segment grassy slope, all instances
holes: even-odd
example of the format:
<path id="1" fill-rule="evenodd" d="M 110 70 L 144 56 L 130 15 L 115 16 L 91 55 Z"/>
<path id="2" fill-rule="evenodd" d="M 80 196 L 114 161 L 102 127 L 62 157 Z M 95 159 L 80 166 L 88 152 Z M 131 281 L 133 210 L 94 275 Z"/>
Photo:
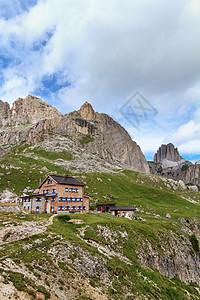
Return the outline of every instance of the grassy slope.
<path id="1" fill-rule="evenodd" d="M 0 273 L 3 274 L 5 283 L 12 281 L 16 287 L 34 295 L 35 291 L 43 290 L 47 300 L 52 290 L 52 285 L 62 288 L 67 294 L 70 285 L 74 284 L 74 272 L 72 268 L 80 254 L 71 251 L 73 263 L 69 266 L 57 257 L 55 261 L 51 256 L 47 255 L 47 251 L 51 246 L 68 241 L 75 246 L 77 245 L 94 256 L 98 255 L 103 258 L 106 258 L 96 248 L 89 245 L 77 237 L 78 230 L 84 226 L 89 225 L 87 229 L 85 238 L 99 242 L 102 244 L 112 245 L 110 241 L 96 235 L 97 226 L 104 226 L 116 232 L 121 232 L 125 231 L 130 235 L 128 240 L 117 238 L 117 245 L 121 247 L 123 253 L 133 264 L 129 265 L 119 260 L 115 255 L 112 259 L 107 259 L 106 267 L 109 272 L 111 280 L 109 287 L 104 285 L 99 278 L 94 276 L 88 277 L 89 282 L 92 287 L 100 287 L 102 291 L 109 299 L 124 299 L 124 295 L 128 293 L 139 296 L 143 299 L 147 296 L 147 299 L 198 299 L 198 293 L 195 284 L 185 285 L 176 277 L 169 279 L 163 276 L 156 270 L 141 268 L 137 261 L 135 251 L 140 243 L 140 239 L 147 238 L 154 246 L 154 248 L 160 247 L 158 236 L 166 233 L 170 230 L 175 232 L 178 227 L 169 220 L 164 222 L 150 218 L 145 222 L 132 221 L 121 218 L 110 219 L 105 216 L 100 216 L 88 214 L 84 215 L 73 215 L 73 218 L 81 218 L 86 222 L 82 225 L 78 225 L 62 222 L 55 218 L 53 225 L 51 225 L 46 233 L 38 235 L 5 245 L 0 250 L 1 262 L 7 257 L 11 258 L 19 267 L 23 265 L 28 269 L 31 274 L 44 281 L 37 285 L 26 277 L 22 278 L 21 273 L 5 271 L 0 268 Z M 85 291 L 80 286 L 75 288 L 79 296 L 74 296 L 74 299 L 95 299 L 87 296 Z M 44 215 L 26 216 L 25 221 L 43 220 Z M 9 215 L 5 216 L 10 220 L 21 221 L 21 217 Z M 30 245 L 34 246 L 35 242 L 36 246 L 26 250 L 26 245 Z M 42 241 L 41 245 L 36 243 L 38 239 Z M 80 275 L 85 278 L 84 274 Z M 133 299 L 131 295 L 129 299 Z"/>
<path id="2" fill-rule="evenodd" d="M 116 203 L 116 205 L 133 205 L 142 209 L 149 212 L 158 214 L 162 215 L 168 213 L 174 218 L 183 217 L 185 218 L 200 217 L 200 206 L 189 202 L 181 197 L 182 196 L 181 192 L 177 193 L 169 192 L 165 190 L 161 190 L 144 184 L 134 183 L 140 175 L 139 173 L 131 171 L 124 171 L 125 175 L 116 175 L 93 173 L 87 174 L 85 180 L 88 186 L 88 189 L 85 189 L 86 193 L 92 197 L 92 199 L 98 199 L 98 202 L 103 203 L 108 202 L 108 198 L 112 202 Z M 182 192 L 186 197 L 191 196 L 191 192 Z M 96 178 L 99 178 L 103 181 L 100 181 Z"/>
<path id="3" fill-rule="evenodd" d="M 123 298 L 123 293 L 126 288 L 134 294 L 145 295 L 151 299 L 156 299 L 159 297 L 163 299 L 187 299 L 186 290 L 193 295 L 190 299 L 195 299 L 196 291 L 193 285 L 187 286 L 176 278 L 170 280 L 160 274 L 155 270 L 141 268 L 136 260 L 135 250 L 140 240 L 146 238 L 156 247 L 160 250 L 160 242 L 159 237 L 172 231 L 179 237 L 180 229 L 180 225 L 176 219 L 183 217 L 186 218 L 200 218 L 200 209 L 199 205 L 190 203 L 182 198 L 182 196 L 199 201 L 199 195 L 190 191 L 186 191 L 178 190 L 175 192 L 167 190 L 162 181 L 154 182 L 147 175 L 131 171 L 124 171 L 123 174 L 117 174 L 113 175 L 101 173 L 79 174 L 80 180 L 84 181 L 88 187 L 84 190 L 91 198 L 91 203 L 94 207 L 95 201 L 106 202 L 109 200 L 119 205 L 133 205 L 141 209 L 138 215 L 146 219 L 146 222 L 131 221 L 117 218 L 113 219 L 92 215 L 83 215 L 81 217 L 89 227 L 86 232 L 86 237 L 98 241 L 106 242 L 96 235 L 97 225 L 107 226 L 115 231 L 125 229 L 128 233 L 132 232 L 131 239 L 125 242 L 121 241 L 123 248 L 123 253 L 133 262 L 133 266 L 129 266 L 115 257 L 108 261 L 107 267 L 113 278 L 113 283 L 111 288 L 102 287 L 105 293 L 116 299 Z M 41 152 L 37 152 L 38 159 L 23 156 L 24 145 L 17 154 L 13 153 L 0 158 L 0 165 L 13 165 L 22 169 L 7 169 L 0 167 L 0 173 L 5 174 L 1 176 L 0 187 L 0 191 L 8 188 L 19 194 L 28 186 L 35 189 L 48 173 L 71 174 L 63 168 L 55 166 L 50 160 L 51 154 Z M 57 270 L 58 266 L 47 256 L 47 251 L 51 245 L 56 240 L 47 238 L 48 234 L 43 234 L 17 242 L 10 243 L 0 249 L 0 258 L 10 257 L 17 262 L 23 263 L 29 266 L 30 270 L 34 261 L 43 266 L 48 280 L 49 272 L 51 274 Z M 49 228 L 49 232 L 56 234 L 60 234 L 67 240 L 82 247 L 93 254 L 98 253 L 97 249 L 90 246 L 76 236 L 77 230 L 83 225 L 64 224 L 55 219 L 54 224 Z M 28 252 L 23 249 L 24 245 L 34 242 L 38 238 L 42 238 L 46 239 L 40 247 L 34 247 Z M 172 220 L 161 220 L 153 218 L 153 213 L 158 214 L 162 216 L 168 213 L 172 216 Z M 101 285 L 97 278 L 90 278 L 91 286 L 97 286 Z M 26 216 L 25 220 L 35 220 L 44 216 Z M 41 175 L 41 170 L 44 166 L 48 168 L 49 172 L 44 171 Z M 14 281 L 16 278 L 8 274 L 8 280 Z M 148 215 L 141 213 L 141 210 L 152 214 Z M 66 277 L 67 271 L 61 268 Z M 80 216 L 73 215 L 74 218 L 80 218 Z M 31 286 L 26 283 L 24 278 L 24 285 Z M 48 291 L 48 286 L 43 285 Z M 41 256 L 41 249 L 44 254 Z"/>
<path id="4" fill-rule="evenodd" d="M 122 174 L 117 174 L 113 175 L 102 173 L 92 173 L 84 174 L 84 179 L 80 173 L 79 178 L 86 184 L 85 193 L 90 196 L 91 207 L 95 207 L 94 205 L 96 201 L 105 202 L 111 201 L 119 205 L 133 205 L 148 212 L 158 214 L 162 216 L 168 213 L 174 218 L 181 217 L 187 218 L 200 217 L 199 206 L 191 203 L 181 197 L 191 198 L 200 203 L 200 193 L 195 193 L 191 191 L 187 190 L 168 191 L 162 180 L 152 181 L 152 176 L 132 171 L 125 170 Z M 44 179 L 47 174 L 56 172 L 62 175 L 67 174 L 74 175 L 63 167 L 55 166 L 52 160 L 52 152 L 35 149 L 37 153 L 37 159 L 24 156 L 29 152 L 29 146 L 25 145 L 17 148 L 19 152 L 15 153 L 17 147 L 13 147 L 13 154 L 6 155 L 0 158 L 0 173 L 5 174 L 1 176 L 0 185 L 0 192 L 7 188 L 15 192 L 20 195 L 24 189 L 28 186 L 33 189 L 37 188 L 40 182 Z M 17 167 L 21 169 L 12 169 L 1 168 L 2 165 L 7 166 L 11 165 Z M 68 159 L 68 153 L 54 154 L 54 159 L 64 155 Z M 49 171 L 41 170 L 45 166 Z"/>

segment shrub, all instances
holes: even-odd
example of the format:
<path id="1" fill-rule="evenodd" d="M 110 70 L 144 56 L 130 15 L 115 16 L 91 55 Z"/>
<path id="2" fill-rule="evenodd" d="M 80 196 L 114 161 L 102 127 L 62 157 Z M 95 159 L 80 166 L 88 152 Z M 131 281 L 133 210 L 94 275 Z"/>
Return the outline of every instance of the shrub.
<path id="1" fill-rule="evenodd" d="M 5 234 L 3 238 L 4 243 L 11 235 L 11 232 L 9 232 Z"/>
<path id="2" fill-rule="evenodd" d="M 94 141 L 94 138 L 92 136 L 88 135 L 85 136 L 79 140 L 79 141 L 81 145 L 89 143 Z"/>
<path id="3" fill-rule="evenodd" d="M 163 172 L 163 168 L 160 166 L 157 171 L 157 172 L 161 174 Z"/>
<path id="4" fill-rule="evenodd" d="M 190 236 L 190 241 L 194 250 L 197 252 L 199 252 L 199 243 L 195 235 L 194 234 Z"/>
<path id="5" fill-rule="evenodd" d="M 181 171 L 185 171 L 190 167 L 186 164 L 185 164 L 181 167 Z"/>
<path id="6" fill-rule="evenodd" d="M 50 293 L 46 290 L 44 286 L 40 285 L 37 287 L 37 291 L 43 293 L 47 299 L 50 298 Z"/>
<path id="7" fill-rule="evenodd" d="M 57 217 L 59 221 L 64 222 L 66 222 L 70 220 L 70 216 L 68 215 L 60 215 Z"/>

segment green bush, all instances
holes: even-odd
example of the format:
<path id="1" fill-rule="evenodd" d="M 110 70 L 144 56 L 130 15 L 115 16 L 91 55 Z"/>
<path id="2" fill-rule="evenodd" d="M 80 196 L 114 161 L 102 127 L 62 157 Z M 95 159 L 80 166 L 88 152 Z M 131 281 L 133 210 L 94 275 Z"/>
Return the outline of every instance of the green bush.
<path id="1" fill-rule="evenodd" d="M 194 234 L 190 236 L 190 241 L 194 250 L 198 252 L 199 252 L 199 243 L 195 235 Z"/>
<path id="2" fill-rule="evenodd" d="M 94 138 L 92 136 L 88 135 L 85 136 L 79 140 L 79 141 L 81 145 L 89 143 L 94 141 Z"/>
<path id="3" fill-rule="evenodd" d="M 190 167 L 186 164 L 185 164 L 181 167 L 181 171 L 185 171 Z"/>
<path id="4" fill-rule="evenodd" d="M 66 222 L 70 220 L 70 216 L 68 215 L 61 215 L 57 217 L 59 221 L 64 222 Z"/>
<path id="5" fill-rule="evenodd" d="M 45 296 L 47 299 L 50 298 L 50 294 L 46 289 L 44 286 L 40 285 L 37 287 L 37 291 L 42 293 L 46 295 Z"/>

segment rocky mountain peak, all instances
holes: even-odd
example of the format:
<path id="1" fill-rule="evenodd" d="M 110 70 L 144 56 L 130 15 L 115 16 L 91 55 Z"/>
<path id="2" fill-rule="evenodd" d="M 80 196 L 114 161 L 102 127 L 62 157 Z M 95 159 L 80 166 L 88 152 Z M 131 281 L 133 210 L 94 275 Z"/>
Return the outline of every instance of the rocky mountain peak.
<path id="1" fill-rule="evenodd" d="M 174 162 L 177 162 L 184 159 L 179 155 L 179 152 L 177 148 L 171 143 L 167 144 L 162 144 L 157 151 L 157 152 L 154 156 L 154 162 L 164 162 L 162 161 L 166 160 Z"/>
<path id="2" fill-rule="evenodd" d="M 4 119 L 8 117 L 9 116 L 10 108 L 9 104 L 6 102 L 2 102 L 4 101 L 0 100 L 0 119 Z"/>
<path id="3" fill-rule="evenodd" d="M 80 108 L 78 111 L 78 112 L 83 119 L 87 120 L 91 120 L 95 119 L 95 112 L 91 104 L 86 101 Z"/>
<path id="4" fill-rule="evenodd" d="M 37 97 L 30 95 L 26 96 L 28 97 L 22 98 L 18 98 L 13 104 L 12 108 L 10 112 L 10 119 L 15 122 L 24 123 L 22 124 L 28 123 L 32 123 L 45 119 L 52 119 L 63 115 L 54 107 L 53 107 L 41 99 Z"/>

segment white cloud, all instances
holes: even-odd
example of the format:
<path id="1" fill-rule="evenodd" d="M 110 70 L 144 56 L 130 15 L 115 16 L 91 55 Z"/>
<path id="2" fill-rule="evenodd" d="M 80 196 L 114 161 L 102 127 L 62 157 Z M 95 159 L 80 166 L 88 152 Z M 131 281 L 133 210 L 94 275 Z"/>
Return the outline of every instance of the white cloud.
<path id="1" fill-rule="evenodd" d="M 111 114 L 115 111 L 134 93 L 139 90 L 158 111 L 157 118 L 141 124 L 141 134 L 135 137 L 145 151 L 156 150 L 158 143 L 165 140 L 167 136 L 180 146 L 189 141 L 198 140 L 199 130 L 198 119 L 192 119 L 193 110 L 200 106 L 199 96 L 200 68 L 199 54 L 200 50 L 200 20 L 199 16 L 200 2 L 196 0 L 161 1 L 151 0 L 124 1 L 114 0 L 109 1 L 73 0 L 40 0 L 31 7 L 31 0 L 29 10 L 23 10 L 22 1 L 17 0 L 16 5 L 16 15 L 12 8 L 13 2 L 7 11 L 11 18 L 0 19 L 0 55 L 7 56 L 11 61 L 2 71 L 2 84 L 0 92 L 0 98 L 11 103 L 18 97 L 31 93 L 43 87 L 42 78 L 47 75 L 55 74 L 58 82 L 70 81 L 71 86 L 63 86 L 55 93 L 49 94 L 50 98 L 66 112 L 79 107 L 84 100 L 90 100 L 97 110 Z"/>

